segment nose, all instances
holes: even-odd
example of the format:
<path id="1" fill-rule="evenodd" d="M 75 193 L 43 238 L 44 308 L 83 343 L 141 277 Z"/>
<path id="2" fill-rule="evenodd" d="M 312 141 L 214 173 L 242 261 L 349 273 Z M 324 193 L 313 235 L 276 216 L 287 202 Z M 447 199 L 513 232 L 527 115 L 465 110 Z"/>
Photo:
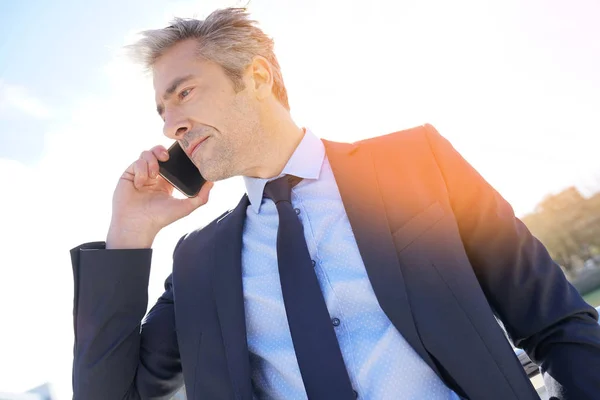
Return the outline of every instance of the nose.
<path id="1" fill-rule="evenodd" d="M 178 140 L 182 138 L 191 128 L 191 124 L 189 120 L 183 116 L 172 113 L 165 115 L 165 122 L 163 128 L 163 134 L 168 137 L 174 140 Z"/>

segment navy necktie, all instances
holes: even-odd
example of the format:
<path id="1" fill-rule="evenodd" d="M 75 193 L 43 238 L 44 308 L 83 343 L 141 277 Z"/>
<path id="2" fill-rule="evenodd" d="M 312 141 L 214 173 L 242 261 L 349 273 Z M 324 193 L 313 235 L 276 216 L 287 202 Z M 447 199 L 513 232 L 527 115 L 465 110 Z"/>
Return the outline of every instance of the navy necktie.
<path id="1" fill-rule="evenodd" d="M 291 188 L 302 179 L 290 175 L 286 175 L 268 183 L 265 188 L 265 196 L 275 201 L 279 216 L 279 223 L 277 237 L 277 254 L 280 279 L 285 307 L 295 352 L 306 392 L 310 400 L 354 399 L 355 395 L 346 369 L 335 333 L 304 237 L 302 224 L 291 204 Z"/>

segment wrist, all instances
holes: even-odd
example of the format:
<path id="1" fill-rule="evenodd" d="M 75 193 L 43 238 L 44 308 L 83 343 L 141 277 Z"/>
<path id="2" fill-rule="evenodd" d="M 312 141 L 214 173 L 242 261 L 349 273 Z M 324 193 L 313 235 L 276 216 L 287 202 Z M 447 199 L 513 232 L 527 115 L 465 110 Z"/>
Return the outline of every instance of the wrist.
<path id="1" fill-rule="evenodd" d="M 111 225 L 108 232 L 106 240 L 106 249 L 150 249 L 157 233 L 152 232 L 150 231 L 138 230 L 120 226 Z"/>

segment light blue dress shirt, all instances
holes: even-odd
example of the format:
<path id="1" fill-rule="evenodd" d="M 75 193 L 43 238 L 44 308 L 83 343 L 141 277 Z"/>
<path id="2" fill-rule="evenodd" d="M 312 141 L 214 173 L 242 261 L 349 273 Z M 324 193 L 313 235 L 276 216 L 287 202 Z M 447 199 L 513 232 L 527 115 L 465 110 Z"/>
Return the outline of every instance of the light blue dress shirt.
<path id="1" fill-rule="evenodd" d="M 380 307 L 370 283 L 321 140 L 308 130 L 281 174 L 289 174 L 304 178 L 293 190 L 291 198 L 304 228 L 305 238 L 336 334 L 352 384 L 359 398 L 380 400 L 391 399 L 453 400 L 458 398 L 438 377 L 397 331 Z M 245 313 L 254 392 L 257 398 L 292 399 L 307 399 L 295 354 L 285 311 L 279 278 L 276 248 L 278 214 L 273 201 L 263 198 L 263 191 L 268 179 L 244 178 L 247 192 L 251 204 L 247 210 L 243 236 L 242 267 Z"/>

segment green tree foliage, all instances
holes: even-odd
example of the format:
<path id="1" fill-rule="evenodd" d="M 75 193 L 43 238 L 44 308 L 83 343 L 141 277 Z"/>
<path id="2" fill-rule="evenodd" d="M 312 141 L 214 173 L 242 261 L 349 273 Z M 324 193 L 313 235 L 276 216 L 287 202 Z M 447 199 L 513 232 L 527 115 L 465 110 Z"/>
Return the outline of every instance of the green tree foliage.
<path id="1" fill-rule="evenodd" d="M 545 245 L 553 259 L 562 266 L 567 274 L 573 276 L 582 265 L 585 260 L 600 253 L 600 192 L 589 198 L 585 198 L 576 188 L 571 187 L 557 194 L 548 196 L 539 204 L 534 212 L 522 218 L 523 221 L 533 234 Z"/>

